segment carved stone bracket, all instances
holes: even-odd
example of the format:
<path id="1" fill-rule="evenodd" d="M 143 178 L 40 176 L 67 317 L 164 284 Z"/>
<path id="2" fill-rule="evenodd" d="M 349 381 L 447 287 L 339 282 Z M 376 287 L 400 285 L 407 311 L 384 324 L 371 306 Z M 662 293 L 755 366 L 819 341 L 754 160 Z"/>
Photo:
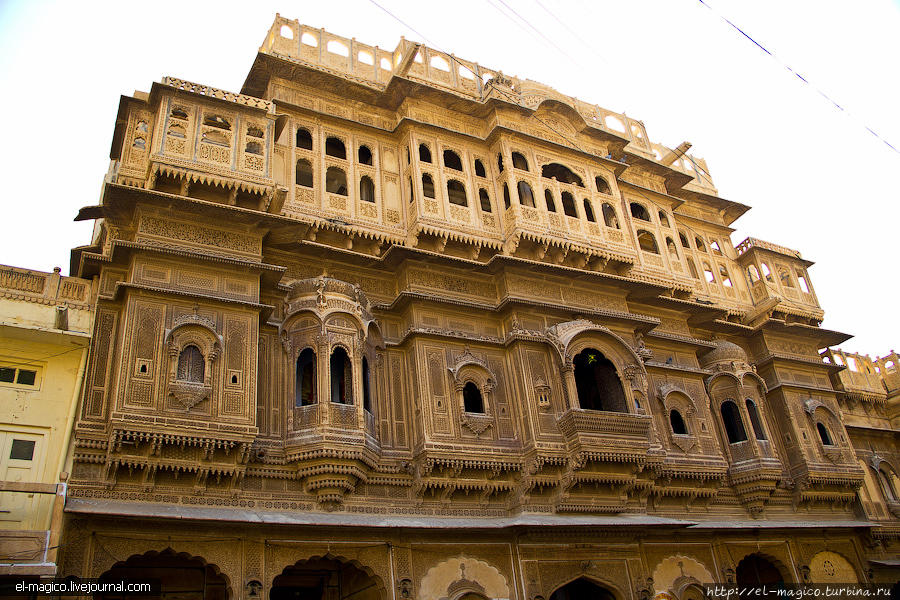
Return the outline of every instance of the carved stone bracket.
<path id="1" fill-rule="evenodd" d="M 211 390 L 211 386 L 205 384 L 176 381 L 169 383 L 169 391 L 184 408 L 189 411 L 195 406 L 209 397 Z"/>
<path id="2" fill-rule="evenodd" d="M 460 416 L 460 424 L 467 428 L 477 436 L 479 436 L 494 424 L 494 417 L 491 415 L 484 415 L 462 412 Z"/>

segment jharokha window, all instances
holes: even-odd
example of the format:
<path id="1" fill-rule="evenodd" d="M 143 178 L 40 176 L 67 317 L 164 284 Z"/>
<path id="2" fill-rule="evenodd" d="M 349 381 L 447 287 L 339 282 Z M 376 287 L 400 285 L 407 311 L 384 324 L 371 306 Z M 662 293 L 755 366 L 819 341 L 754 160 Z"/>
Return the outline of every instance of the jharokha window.
<path id="1" fill-rule="evenodd" d="M 297 360 L 296 369 L 295 394 L 295 407 L 311 405 L 317 403 L 316 392 L 316 357 L 314 351 L 310 348 L 306 348 L 300 354 Z"/>
<path id="2" fill-rule="evenodd" d="M 575 380 L 579 404 L 582 409 L 621 412 L 627 412 L 625 395 L 614 365 L 600 352 L 592 348 L 584 350 L 574 358 Z"/>
<path id="3" fill-rule="evenodd" d="M 334 403 L 345 404 L 353 404 L 352 391 L 352 367 L 347 353 L 342 347 L 336 347 L 332 353 L 330 359 L 331 389 L 331 400 Z"/>
<path id="4" fill-rule="evenodd" d="M 188 345 L 179 354 L 176 380 L 181 381 L 195 383 L 204 383 L 205 365 L 203 355 L 197 346 L 193 345 Z"/>

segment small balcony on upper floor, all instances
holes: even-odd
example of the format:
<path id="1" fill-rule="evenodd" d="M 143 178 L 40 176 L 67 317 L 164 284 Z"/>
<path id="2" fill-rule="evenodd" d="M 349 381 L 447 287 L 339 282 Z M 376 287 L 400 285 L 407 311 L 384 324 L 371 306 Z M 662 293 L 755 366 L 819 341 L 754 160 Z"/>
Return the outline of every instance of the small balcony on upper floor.
<path id="1" fill-rule="evenodd" d="M 148 189 L 261 211 L 279 213 L 288 191 L 275 183 L 273 145 L 283 123 L 277 120 L 272 102 L 166 76 L 160 83 L 154 83 L 150 93 L 136 92 L 133 97 L 121 97 L 110 157 L 114 161 L 106 178 L 109 183 Z"/>
<path id="2" fill-rule="evenodd" d="M 750 313 L 750 320 L 779 313 L 785 318 L 793 317 L 818 325 L 825 314 L 819 304 L 807 271 L 814 263 L 802 258 L 800 252 L 772 243 L 752 238 L 747 238 L 737 246 L 737 262 L 741 269 L 749 287 L 752 301 L 756 309 Z"/>

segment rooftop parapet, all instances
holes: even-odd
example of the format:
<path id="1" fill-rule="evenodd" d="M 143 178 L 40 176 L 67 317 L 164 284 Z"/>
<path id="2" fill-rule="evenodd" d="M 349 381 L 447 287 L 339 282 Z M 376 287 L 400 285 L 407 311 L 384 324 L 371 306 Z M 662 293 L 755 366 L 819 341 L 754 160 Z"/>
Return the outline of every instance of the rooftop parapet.
<path id="1" fill-rule="evenodd" d="M 259 50 L 263 54 L 285 58 L 349 77 L 359 83 L 384 90 L 393 77 L 401 77 L 481 102 L 492 98 L 534 110 L 547 100 L 563 103 L 580 115 L 587 126 L 628 141 L 627 150 L 657 162 L 671 150 L 663 145 L 649 141 L 644 122 L 561 93 L 551 87 L 535 81 L 506 75 L 502 72 L 413 41 L 402 38 L 394 50 L 387 50 L 302 24 L 297 20 L 290 20 L 277 15 Z M 683 159 L 679 159 L 672 167 L 692 176 L 697 187 L 716 193 L 705 160 L 694 157 Z"/>
<path id="2" fill-rule="evenodd" d="M 884 386 L 890 398 L 900 392 L 900 356 L 892 349 L 891 353 L 874 361 L 875 369 L 880 375 Z"/>
<path id="3" fill-rule="evenodd" d="M 35 305 L 35 309 L 18 308 L 5 310 L 1 325 L 69 331 L 90 332 L 91 304 L 95 291 L 91 281 L 86 279 L 62 276 L 58 267 L 51 273 L 0 265 L 0 302 L 25 302 Z"/>
<path id="4" fill-rule="evenodd" d="M 852 400 L 856 400 L 884 402 L 886 395 L 882 376 L 875 362 L 867 355 L 845 352 L 839 349 L 829 349 L 820 354 L 825 363 L 847 367 L 831 375 L 835 388 L 842 391 Z"/>

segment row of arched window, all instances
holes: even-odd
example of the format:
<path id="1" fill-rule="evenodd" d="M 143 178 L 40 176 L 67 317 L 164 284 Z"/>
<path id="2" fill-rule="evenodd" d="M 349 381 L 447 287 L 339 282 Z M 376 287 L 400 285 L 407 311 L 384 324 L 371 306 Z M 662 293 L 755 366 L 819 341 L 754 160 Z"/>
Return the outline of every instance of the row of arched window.
<path id="1" fill-rule="evenodd" d="M 342 168 L 331 166 L 326 169 L 325 182 L 326 192 L 346 196 L 348 195 L 347 175 Z M 311 162 L 305 159 L 298 159 L 296 165 L 295 181 L 298 186 L 310 188 L 314 187 L 314 176 Z M 375 185 L 372 179 L 367 175 L 363 175 L 359 181 L 359 196 L 362 201 L 375 203 Z"/>
<path id="2" fill-rule="evenodd" d="M 336 137 L 332 136 L 325 139 L 325 155 L 343 160 L 347 160 L 347 153 L 346 146 L 343 141 Z M 304 128 L 298 128 L 296 132 L 295 144 L 297 148 L 305 150 L 313 150 L 313 139 L 309 130 Z M 359 145 L 357 152 L 357 159 L 358 163 L 371 166 L 374 164 L 372 151 L 367 145 Z"/>
<path id="3" fill-rule="evenodd" d="M 339 346 L 334 348 L 329 359 L 330 391 L 330 402 L 338 404 L 354 404 L 352 378 L 352 364 L 345 349 Z M 317 361 L 314 349 L 306 348 L 299 355 L 296 362 L 294 399 L 296 407 L 308 406 L 318 403 L 317 390 Z M 367 357 L 363 357 L 362 366 L 363 408 L 371 413 L 370 373 Z"/>

